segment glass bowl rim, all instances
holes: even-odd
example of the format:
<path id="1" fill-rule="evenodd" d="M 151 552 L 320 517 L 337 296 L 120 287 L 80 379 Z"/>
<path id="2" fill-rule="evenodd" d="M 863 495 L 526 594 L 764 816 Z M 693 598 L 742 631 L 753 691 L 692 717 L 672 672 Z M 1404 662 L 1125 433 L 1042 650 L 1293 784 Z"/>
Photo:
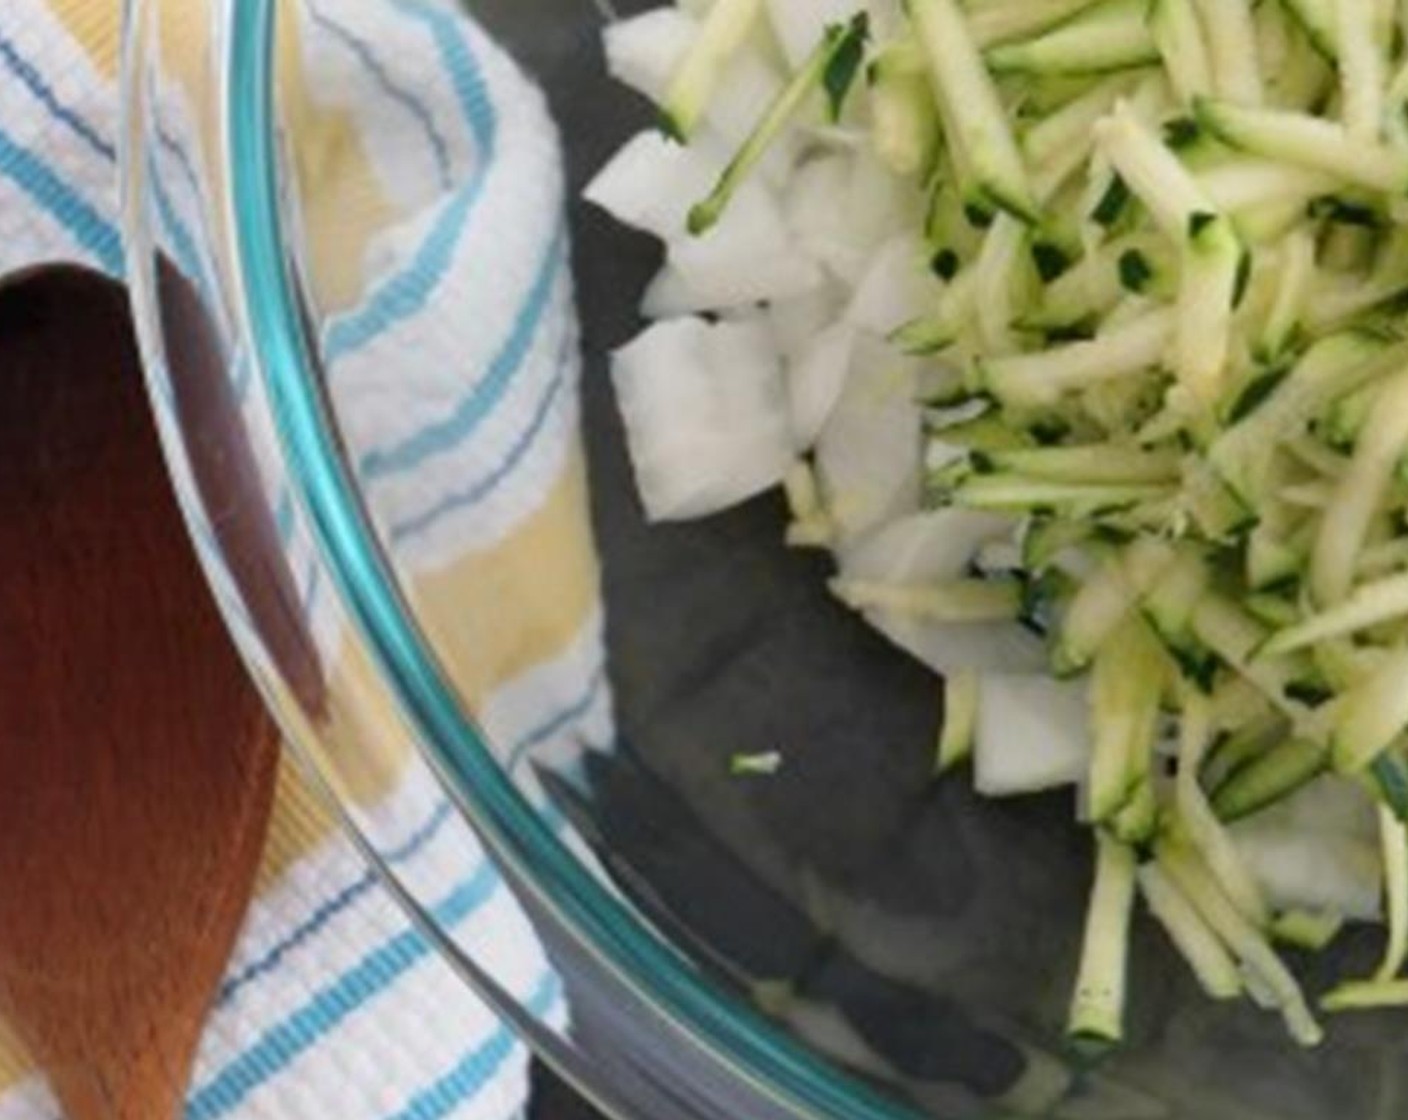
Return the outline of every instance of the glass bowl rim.
<path id="1" fill-rule="evenodd" d="M 279 181 L 274 80 L 275 0 L 232 0 L 221 68 L 221 134 L 229 176 L 227 200 L 237 320 L 272 407 L 283 463 L 343 605 L 426 754 L 496 861 L 529 887 L 576 946 L 700 1049 L 706 1061 L 761 1089 L 800 1116 L 822 1120 L 917 1120 L 918 1115 L 832 1065 L 693 969 L 681 955 L 644 926 L 561 843 L 503 773 L 487 743 L 464 711 L 400 591 L 343 455 L 299 310 L 296 282 L 287 262 Z"/>

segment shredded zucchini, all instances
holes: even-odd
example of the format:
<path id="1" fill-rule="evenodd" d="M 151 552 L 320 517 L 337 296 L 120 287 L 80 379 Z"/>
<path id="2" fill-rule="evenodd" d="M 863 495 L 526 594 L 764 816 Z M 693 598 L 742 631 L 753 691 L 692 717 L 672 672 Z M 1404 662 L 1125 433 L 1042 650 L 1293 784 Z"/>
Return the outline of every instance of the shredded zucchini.
<path id="1" fill-rule="evenodd" d="M 1213 62 L 1194 0 L 1151 0 L 1149 11 L 1149 26 L 1155 44 L 1176 94 L 1185 106 L 1190 106 L 1196 98 L 1214 93 Z"/>
<path id="2" fill-rule="evenodd" d="M 1408 980 L 1380 981 L 1344 982 L 1321 998 L 1321 1007 L 1328 1013 L 1408 1007 Z"/>
<path id="3" fill-rule="evenodd" d="M 1408 373 L 1389 380 L 1375 397 L 1368 422 L 1358 438 L 1351 467 L 1339 482 L 1323 518 L 1311 561 L 1310 590 L 1317 603 L 1327 606 L 1340 602 L 1349 594 L 1353 584 L 1358 554 L 1362 551 L 1373 519 L 1382 506 L 1398 465 L 1408 447 Z"/>
<path id="4" fill-rule="evenodd" d="M 1089 785 L 1089 810 L 1092 821 L 1111 822 L 1150 779 L 1161 697 L 1164 691 L 1165 664 L 1156 641 L 1140 619 L 1130 618 L 1121 623 L 1100 646 L 1093 662 L 1091 692 L 1093 741 Z"/>
<path id="5" fill-rule="evenodd" d="M 1388 940 L 1383 961 L 1375 977 L 1378 982 L 1389 982 L 1398 977 L 1408 956 L 1408 829 L 1386 806 L 1380 806 L 1379 817 L 1384 870 L 1386 907 L 1388 922 Z"/>
<path id="6" fill-rule="evenodd" d="M 709 11 L 699 35 L 676 71 L 661 108 L 661 121 L 667 133 L 685 142 L 694 135 L 729 61 L 744 45 L 763 10 L 763 0 L 720 0 Z"/>
<path id="7" fill-rule="evenodd" d="M 1176 325 L 1174 313 L 1164 308 L 1147 312 L 1127 325 L 1091 340 L 1073 342 L 1041 352 L 993 358 L 982 363 L 975 372 L 982 387 L 1009 405 L 1031 407 L 1058 403 L 1061 396 L 1108 380 L 1142 375 L 1161 360 L 1170 344 Z"/>
<path id="8" fill-rule="evenodd" d="M 973 36 L 980 45 L 988 46 L 1041 33 L 1092 6 L 1098 0 L 985 0 L 979 4 L 970 6 L 968 17 Z"/>
<path id="9" fill-rule="evenodd" d="M 1343 694 L 1339 701 L 1335 715 L 1332 745 L 1332 758 L 1336 768 L 1345 773 L 1357 773 L 1369 767 L 1408 726 L 1408 689 L 1404 688 L 1404 681 L 1408 679 L 1408 652 L 1396 651 L 1388 656 L 1376 671 Z"/>
<path id="10" fill-rule="evenodd" d="M 868 35 L 868 18 L 863 12 L 847 26 L 829 28 L 809 58 L 784 87 L 735 157 L 724 170 L 713 192 L 691 209 L 687 223 L 688 232 L 697 236 L 709 231 L 720 219 L 738 187 L 760 161 L 810 95 L 820 88 L 827 95 L 833 119 L 837 117 L 863 59 L 864 44 Z M 674 131 L 681 132 L 680 118 L 676 115 Z"/>
<path id="11" fill-rule="evenodd" d="M 695 314 L 658 348 L 660 401 L 637 375 L 617 380 L 641 489 L 706 514 L 781 484 L 788 501 L 787 543 L 833 553 L 835 597 L 946 680 L 935 769 L 948 780 L 976 752 L 979 790 L 997 795 L 1074 782 L 1098 852 L 1070 1031 L 1108 1046 L 1122 1038 L 1131 906 L 1139 893 L 1211 998 L 1247 997 L 1280 1010 L 1294 1039 L 1313 1045 L 1321 1031 L 1273 943 L 1321 950 L 1349 918 L 1369 917 L 1361 872 L 1319 796 L 1333 786 L 1380 823 L 1386 948 L 1378 974 L 1334 989 L 1327 1010 L 1408 1005 L 1408 572 L 1408 2 L 1389 0 L 906 0 L 815 23 L 811 52 L 790 31 L 785 59 L 766 24 L 791 4 L 717 0 L 698 16 L 691 41 L 659 46 L 662 125 L 688 152 L 657 137 L 623 156 L 590 197 L 665 240 L 667 263 L 648 309 L 675 301 Z M 1291 856 L 1340 861 L 1347 893 L 1299 898 L 1254 850 L 1253 833 L 1287 822 Z M 769 92 L 742 122 L 730 77 L 758 71 Z"/>
<path id="12" fill-rule="evenodd" d="M 1095 878 L 1088 910 L 1081 960 L 1068 1023 L 1068 1033 L 1076 1039 L 1101 1045 L 1116 1043 L 1122 1039 L 1128 963 L 1128 931 L 1135 895 L 1138 860 L 1132 848 L 1102 834 L 1097 838 Z"/>
<path id="13" fill-rule="evenodd" d="M 1265 987 L 1276 1007 L 1280 1010 L 1293 1037 L 1304 1046 L 1318 1045 L 1324 1035 L 1310 1011 L 1297 982 L 1257 927 L 1240 913 L 1219 887 L 1205 865 L 1186 848 L 1164 843 L 1158 851 L 1159 866 L 1189 899 L 1204 919 L 1252 977 Z"/>
<path id="14" fill-rule="evenodd" d="M 1321 743 L 1307 739 L 1285 738 L 1282 742 L 1246 762 L 1231 772 L 1215 791 L 1211 803 L 1216 816 L 1224 822 L 1236 821 L 1282 800 L 1325 772 L 1329 763 L 1328 753 Z"/>
<path id="15" fill-rule="evenodd" d="M 1236 962 L 1217 935 L 1159 865 L 1154 861 L 1140 867 L 1139 883 L 1150 910 L 1189 965 L 1206 993 L 1215 1000 L 1236 999 L 1243 991 L 1242 977 Z"/>
<path id="16" fill-rule="evenodd" d="M 1277 378 L 1270 392 L 1234 424 L 1219 434 L 1207 451 L 1209 462 L 1250 507 L 1265 502 L 1279 445 L 1312 421 L 1321 409 L 1380 375 L 1385 344 L 1378 336 L 1355 331 L 1331 334 L 1313 343 L 1286 375 Z"/>
<path id="17" fill-rule="evenodd" d="M 995 84 L 956 0 L 910 0 L 909 13 L 927 57 L 951 144 L 965 153 L 978 188 L 993 204 L 1028 222 L 1036 222 L 1039 213 L 1021 153 Z"/>
<path id="18" fill-rule="evenodd" d="M 1334 5 L 1337 17 L 1336 34 L 1339 50 L 1342 114 L 1345 129 L 1352 139 L 1371 143 L 1378 142 L 1383 125 L 1388 43 L 1382 27 L 1376 26 L 1376 8 L 1379 0 L 1336 0 Z"/>
<path id="19" fill-rule="evenodd" d="M 937 773 L 944 774 L 963 764 L 972 756 L 978 705 L 980 700 L 980 677 L 973 671 L 962 671 L 949 677 L 945 683 L 944 700 L 944 714 L 937 754 Z"/>
<path id="20" fill-rule="evenodd" d="M 1243 915 L 1257 926 L 1264 926 L 1270 921 L 1270 911 L 1261 891 L 1230 836 L 1213 811 L 1201 782 L 1202 765 L 1211 742 L 1211 711 L 1207 698 L 1190 691 L 1183 706 L 1175 797 L 1176 828 L 1200 854 L 1225 893 Z"/>
<path id="21" fill-rule="evenodd" d="M 1218 95 L 1241 104 L 1256 105 L 1264 99 L 1258 46 L 1252 14 L 1252 0 L 1193 0 L 1206 30 L 1211 56 L 1214 85 Z"/>
<path id="22" fill-rule="evenodd" d="M 1398 195 L 1408 191 L 1408 156 L 1379 141 L 1362 139 L 1351 134 L 1342 124 L 1303 113 L 1280 110 L 1249 108 L 1222 100 L 1205 98 L 1197 100 L 1195 111 L 1199 124 L 1229 146 L 1249 153 L 1330 174 L 1347 185 Z"/>
<path id="23" fill-rule="evenodd" d="M 833 593 L 854 610 L 883 610 L 925 620 L 951 622 L 973 622 L 1017 619 L 1022 603 L 1021 588 L 1013 581 L 993 581 L 974 579 L 926 585 L 893 585 L 864 581 L 838 580 L 833 583 Z"/>
<path id="24" fill-rule="evenodd" d="M 1295 18 L 1317 49 L 1325 56 L 1332 59 L 1337 56 L 1339 47 L 1338 36 L 1338 22 L 1336 14 L 1336 0 L 1281 0 Z"/>
<path id="25" fill-rule="evenodd" d="M 914 53 L 906 43 L 892 46 L 878 56 L 869 68 L 869 99 L 875 148 L 881 160 L 896 174 L 906 176 L 927 174 L 937 159 L 941 141 L 941 125 L 926 72 L 911 65 Z"/>
<path id="26" fill-rule="evenodd" d="M 1290 653 L 1331 639 L 1343 637 L 1393 621 L 1408 618 L 1408 573 L 1386 577 L 1375 582 L 1362 583 L 1337 605 L 1322 612 L 1300 620 L 1270 637 L 1263 651 L 1269 655 Z"/>
<path id="27" fill-rule="evenodd" d="M 1158 60 L 1159 52 L 1146 17 L 1147 0 L 1103 0 L 1042 35 L 997 47 L 987 52 L 987 65 L 996 73 L 1016 73 L 1040 76 L 1083 76 L 1140 67 Z"/>
<path id="28" fill-rule="evenodd" d="M 1308 951 L 1321 951 L 1329 945 L 1344 927 L 1345 921 L 1342 915 L 1330 911 L 1322 912 L 1293 909 L 1278 915 L 1272 924 L 1271 930 L 1274 940 Z"/>

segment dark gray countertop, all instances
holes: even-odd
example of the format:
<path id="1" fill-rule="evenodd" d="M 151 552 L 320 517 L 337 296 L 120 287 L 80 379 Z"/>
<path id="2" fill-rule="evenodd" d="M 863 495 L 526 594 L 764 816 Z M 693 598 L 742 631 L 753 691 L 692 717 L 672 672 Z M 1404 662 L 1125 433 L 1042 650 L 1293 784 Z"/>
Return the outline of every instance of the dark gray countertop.
<path id="1" fill-rule="evenodd" d="M 540 1062 L 535 1062 L 533 1070 L 534 1091 L 529 1120 L 603 1120 L 600 1114 L 563 1083 Z"/>

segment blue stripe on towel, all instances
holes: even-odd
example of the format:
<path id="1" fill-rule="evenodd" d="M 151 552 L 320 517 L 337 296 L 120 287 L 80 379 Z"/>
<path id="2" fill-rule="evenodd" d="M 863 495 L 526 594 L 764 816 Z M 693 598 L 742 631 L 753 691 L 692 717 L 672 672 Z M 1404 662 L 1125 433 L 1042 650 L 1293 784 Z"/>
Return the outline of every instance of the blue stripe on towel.
<path id="1" fill-rule="evenodd" d="M 229 1003 L 243 988 L 276 970 L 288 954 L 328 926 L 335 918 L 376 885 L 376 876 L 370 871 L 324 902 L 315 911 L 260 958 L 226 979 L 219 992 L 217 1007 Z M 394 864 L 411 858 L 433 839 L 452 815 L 453 807 L 448 801 L 443 801 L 423 826 L 415 832 L 403 846 L 387 854 L 387 861 Z"/>
<path id="2" fill-rule="evenodd" d="M 54 220 L 66 229 L 73 239 L 111 275 L 122 276 L 123 258 L 120 235 L 115 227 L 105 219 L 43 160 L 0 128 L 0 175 L 11 180 Z"/>
<path id="3" fill-rule="evenodd" d="M 77 112 L 61 102 L 37 67 L 24 56 L 12 40 L 0 34 L 0 60 L 45 108 L 51 116 L 84 142 L 87 147 L 109 163 L 115 163 L 117 158 L 115 146 L 99 133 L 97 129 Z"/>
<path id="4" fill-rule="evenodd" d="M 454 251 L 482 194 L 486 179 L 482 170 L 444 206 L 407 267 L 381 284 L 363 305 L 330 321 L 325 338 L 325 356 L 330 365 L 365 345 L 400 321 L 410 318 L 422 310 L 450 268 Z"/>
<path id="5" fill-rule="evenodd" d="M 464 1054 L 455 1067 L 413 1099 L 390 1120 L 445 1120 L 466 1102 L 476 1097 L 498 1073 L 504 1063 L 523 1042 L 501 1023 L 488 1039 Z M 550 970 L 543 973 L 524 1005 L 525 1010 L 541 1020 L 552 1012 L 562 997 L 562 984 L 556 973 Z"/>
<path id="6" fill-rule="evenodd" d="M 329 926 L 336 918 L 377 885 L 376 874 L 369 870 L 326 902 L 264 954 L 227 979 L 219 993 L 217 1005 L 226 1005 L 251 983 L 274 972 L 289 953 Z M 605 680 L 605 667 L 599 664 L 592 672 L 583 694 L 524 734 L 511 748 L 507 757 L 513 760 L 549 740 L 587 712 L 598 697 Z M 430 843 L 453 814 L 451 804 L 442 801 L 427 821 L 417 829 L 398 847 L 386 853 L 386 859 L 394 865 L 411 859 Z"/>
<path id="7" fill-rule="evenodd" d="M 267 1030 L 252 1044 L 223 1065 L 216 1075 L 190 1095 L 183 1120 L 216 1120 L 231 1113 L 263 1085 L 273 1079 L 340 1026 L 350 1016 L 390 988 L 432 953 L 432 946 L 415 927 L 409 927 L 365 955 L 359 963 L 316 992 L 308 1002 Z M 502 881 L 488 859 L 428 913 L 440 928 L 450 929 L 464 922 L 493 898 Z M 541 811 L 545 825 L 559 835 L 568 822 L 550 805 Z"/>
<path id="8" fill-rule="evenodd" d="M 510 477 L 535 444 L 545 427 L 554 405 L 565 388 L 566 370 L 560 366 L 545 389 L 525 428 L 503 459 L 490 473 L 470 487 L 446 496 L 425 511 L 392 526 L 390 536 L 393 545 L 398 545 L 428 529 L 447 515 L 465 510 L 484 500 Z"/>
<path id="9" fill-rule="evenodd" d="M 294 1012 L 263 1032 L 256 1042 L 224 1064 L 216 1075 L 192 1094 L 187 1104 L 186 1120 L 212 1120 L 229 1114 L 259 1087 L 275 1077 L 357 1011 L 390 988 L 433 953 L 431 945 L 416 928 L 408 927 L 363 956 L 358 963 L 318 991 Z M 494 866 L 485 859 L 471 876 L 457 884 L 430 912 L 434 920 L 444 927 L 455 927 L 492 900 L 502 882 Z"/>
<path id="10" fill-rule="evenodd" d="M 452 81 L 461 110 L 469 124 L 486 163 L 491 156 L 496 138 L 497 118 L 488 89 L 469 43 L 464 20 L 440 5 L 423 3 L 419 0 L 391 0 L 393 6 L 403 14 L 423 22 L 429 27 L 442 61 Z"/>
<path id="11" fill-rule="evenodd" d="M 329 364 L 366 344 L 387 329 L 421 310 L 449 269 L 455 251 L 486 185 L 488 171 L 496 157 L 498 118 L 486 81 L 462 33 L 460 19 L 440 9 L 402 2 L 395 5 L 406 14 L 427 23 L 455 89 L 459 104 L 478 146 L 476 170 L 471 180 L 446 204 L 406 268 L 381 284 L 363 306 L 330 322 L 325 338 L 325 355 Z"/>
<path id="12" fill-rule="evenodd" d="M 307 9 L 312 20 L 336 39 L 344 44 L 370 74 L 386 95 L 409 113 L 421 127 L 434 153 L 441 186 L 448 189 L 450 185 L 451 171 L 448 146 L 427 106 L 411 91 L 396 81 L 377 56 L 372 45 L 309 2 Z"/>
<path id="13" fill-rule="evenodd" d="M 484 376 L 475 383 L 449 416 L 424 427 L 397 445 L 365 455 L 359 465 L 360 472 L 367 480 L 414 469 L 430 457 L 454 448 L 467 438 L 494 409 L 526 357 L 543 321 L 557 283 L 561 278 L 566 256 L 566 230 L 559 223 L 541 258 L 537 272 L 523 306 L 517 315 L 508 335 Z"/>

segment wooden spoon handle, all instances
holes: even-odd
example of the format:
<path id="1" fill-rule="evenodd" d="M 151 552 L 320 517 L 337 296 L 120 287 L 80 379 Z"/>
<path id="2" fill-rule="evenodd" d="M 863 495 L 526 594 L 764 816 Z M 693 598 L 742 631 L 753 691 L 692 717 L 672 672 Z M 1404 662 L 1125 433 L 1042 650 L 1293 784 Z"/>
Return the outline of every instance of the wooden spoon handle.
<path id="1" fill-rule="evenodd" d="M 75 996 L 95 1009 L 79 1041 L 71 1018 L 73 999 L 56 999 L 48 1016 L 26 1010 L 21 1016 L 23 1034 L 36 1062 L 44 1071 L 69 1120 L 178 1120 L 182 1115 L 194 1058 L 208 1013 L 209 996 L 202 1002 L 187 992 L 188 986 L 222 973 L 247 908 L 251 884 L 242 875 L 219 896 L 210 897 L 206 914 L 189 918 L 206 929 L 193 961 L 169 963 L 168 968 L 175 974 L 171 986 L 162 985 L 146 996 L 136 995 L 130 1012 L 98 1019 L 102 1005 L 111 1006 L 107 993 L 93 989 Z M 271 723 L 264 723 L 264 742 L 245 741 L 252 761 L 261 771 L 249 775 L 246 827 L 233 831 L 225 857 L 234 868 L 256 868 L 262 855 L 276 780 L 279 740 Z M 160 1025 L 142 1021 L 147 1013 L 163 1015 Z"/>
<path id="2" fill-rule="evenodd" d="M 166 475 L 145 400 L 125 296 L 114 284 L 67 270 L 43 275 L 0 295 L 0 680 L 0 1011 L 49 1072 L 70 1120 L 176 1120 L 199 1035 L 254 886 L 277 774 L 278 739 L 231 645 L 195 560 Z"/>

